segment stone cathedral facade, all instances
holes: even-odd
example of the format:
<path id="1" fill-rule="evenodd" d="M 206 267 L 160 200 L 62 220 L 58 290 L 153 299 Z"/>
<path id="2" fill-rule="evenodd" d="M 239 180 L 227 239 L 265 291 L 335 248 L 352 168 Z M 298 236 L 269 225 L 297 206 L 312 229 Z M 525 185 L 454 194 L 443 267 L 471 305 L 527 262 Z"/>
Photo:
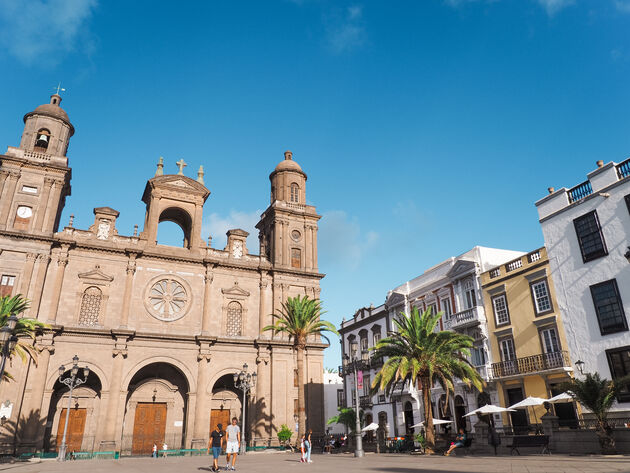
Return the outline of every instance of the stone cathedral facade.
<path id="1" fill-rule="evenodd" d="M 166 442 L 170 448 L 205 448 L 212 427 L 235 416 L 240 420 L 243 395 L 234 385 L 233 375 L 247 363 L 248 371 L 257 373 L 258 383 L 247 398 L 246 431 L 249 445 L 277 444 L 276 433 L 282 424 L 294 425 L 298 381 L 295 371 L 295 354 L 288 338 L 261 331 L 288 296 L 303 295 L 318 299 L 320 293 L 317 260 L 318 215 L 314 207 L 306 204 L 306 176 L 289 151 L 271 174 L 271 202 L 258 223 L 260 247 L 257 254 L 246 246 L 247 231 L 229 230 L 225 249 L 212 248 L 201 236 L 203 206 L 211 192 L 204 186 L 202 170 L 195 179 L 179 174 L 165 174 L 161 162 L 155 175 L 147 181 L 141 198 L 147 210 L 143 228 L 125 236 L 117 228 L 118 211 L 106 206 L 94 208 L 94 223 L 87 229 L 74 228 L 71 219 L 67 227 L 60 228 L 60 216 L 71 190 L 71 170 L 66 154 L 75 129 L 61 106 L 61 96 L 54 94 L 50 101 L 24 116 L 25 127 L 19 147 L 10 147 L 0 158 L 0 294 L 25 295 L 32 303 L 26 315 L 47 322 L 52 328 L 36 338 L 37 363 L 14 360 L 8 368 L 16 381 L 1 384 L 0 398 L 8 420 L 0 429 L 0 441 L 3 451 L 54 451 L 60 443 L 68 404 L 68 388 L 59 382 L 59 366 L 71 367 L 74 354 L 91 370 L 86 382 L 73 392 L 67 437 L 69 451 L 120 450 L 124 453 L 149 454 L 153 443 Z M 312 339 L 307 350 L 304 378 L 307 388 L 307 416 L 310 429 L 323 433 L 323 343 Z M 166 220 L 180 225 L 184 235 L 183 248 L 157 244 L 158 224 Z"/>

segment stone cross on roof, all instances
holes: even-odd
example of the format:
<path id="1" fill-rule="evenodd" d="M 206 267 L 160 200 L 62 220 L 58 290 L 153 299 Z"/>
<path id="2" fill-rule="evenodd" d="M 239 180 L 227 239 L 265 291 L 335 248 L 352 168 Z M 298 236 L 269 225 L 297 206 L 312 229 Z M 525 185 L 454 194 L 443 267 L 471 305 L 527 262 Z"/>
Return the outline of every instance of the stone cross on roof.
<path id="1" fill-rule="evenodd" d="M 176 161 L 176 163 L 179 168 L 178 175 L 184 175 L 183 170 L 184 167 L 187 166 L 187 165 L 183 159 L 182 157 L 177 163 Z"/>

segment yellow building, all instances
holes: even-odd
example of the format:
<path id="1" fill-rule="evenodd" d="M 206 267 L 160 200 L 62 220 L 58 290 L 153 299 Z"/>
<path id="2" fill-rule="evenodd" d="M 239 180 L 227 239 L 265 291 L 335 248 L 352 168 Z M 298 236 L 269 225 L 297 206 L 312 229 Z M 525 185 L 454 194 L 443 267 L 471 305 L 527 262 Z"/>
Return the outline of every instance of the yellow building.
<path id="1" fill-rule="evenodd" d="M 546 249 L 544 247 L 481 274 L 481 280 L 492 355 L 491 375 L 497 386 L 501 406 L 510 406 L 529 396 L 547 398 L 561 393 L 560 384 L 570 379 L 572 372 L 564 330 L 555 296 L 555 291 L 551 277 Z M 526 432 L 531 424 L 540 423 L 540 417 L 546 412 L 543 406 L 533 407 L 504 415 L 504 425 L 511 424 L 515 431 Z M 573 402 L 553 406 L 562 424 L 568 425 L 577 418 Z"/>

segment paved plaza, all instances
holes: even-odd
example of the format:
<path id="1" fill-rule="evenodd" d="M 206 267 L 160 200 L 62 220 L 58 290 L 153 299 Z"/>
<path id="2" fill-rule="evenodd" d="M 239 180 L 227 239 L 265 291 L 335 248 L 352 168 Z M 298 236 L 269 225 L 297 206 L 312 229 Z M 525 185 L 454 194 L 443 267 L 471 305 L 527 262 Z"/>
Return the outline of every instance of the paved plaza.
<path id="1" fill-rule="evenodd" d="M 389 454 L 377 455 L 372 453 L 361 459 L 355 459 L 351 454 L 327 455 L 314 455 L 312 464 L 300 464 L 298 454 L 274 453 L 251 453 L 246 456 L 238 459 L 237 471 L 245 473 L 278 473 L 307 471 L 311 473 L 344 473 L 367 472 L 417 473 L 441 472 L 462 473 L 589 473 L 630 472 L 630 457 L 573 456 L 557 455 L 548 456 L 494 457 L 469 456 L 457 457 L 397 455 Z M 70 473 L 74 472 L 105 473 L 196 473 L 211 472 L 209 465 L 212 459 L 206 455 L 199 457 L 171 458 L 164 459 L 136 458 L 117 460 L 88 460 L 59 463 L 53 460 L 47 460 L 40 463 L 1 465 L 0 469 L 18 473 Z M 225 457 L 221 457 L 221 465 L 225 465 Z"/>

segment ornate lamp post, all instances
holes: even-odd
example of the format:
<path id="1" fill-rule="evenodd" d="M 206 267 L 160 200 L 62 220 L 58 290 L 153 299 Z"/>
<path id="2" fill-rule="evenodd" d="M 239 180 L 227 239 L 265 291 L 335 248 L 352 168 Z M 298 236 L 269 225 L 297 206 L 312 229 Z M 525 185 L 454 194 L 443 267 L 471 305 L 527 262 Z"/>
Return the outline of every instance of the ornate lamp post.
<path id="1" fill-rule="evenodd" d="M 17 343 L 18 339 L 13 333 L 18 321 L 18 317 L 12 314 L 7 320 L 7 324 L 0 329 L 1 360 L 0 363 L 0 382 L 3 380 L 6 362 Z"/>
<path id="2" fill-rule="evenodd" d="M 66 461 L 66 450 L 67 448 L 66 441 L 70 410 L 71 408 L 72 395 L 74 388 L 79 386 L 87 381 L 90 371 L 89 367 L 84 367 L 83 370 L 84 380 L 77 378 L 80 369 L 78 365 L 79 359 L 77 355 L 75 355 L 72 360 L 74 364 L 70 370 L 70 376 L 64 379 L 62 377 L 66 370 L 63 364 L 59 368 L 59 381 L 69 387 L 69 394 L 68 405 L 66 413 L 63 437 L 61 446 L 59 447 L 59 451 L 57 459 L 59 461 Z"/>
<path id="3" fill-rule="evenodd" d="M 357 371 L 361 365 L 361 360 L 357 360 L 358 348 L 358 343 L 354 341 L 350 345 L 351 351 L 351 356 L 344 355 L 347 365 L 351 366 L 354 374 L 355 407 L 356 418 L 355 421 L 355 436 L 356 436 L 354 457 L 360 458 L 364 456 L 364 451 L 362 447 L 362 441 L 360 421 L 359 410 L 359 402 L 358 379 Z"/>
<path id="4" fill-rule="evenodd" d="M 246 424 L 245 420 L 246 410 L 246 400 L 248 391 L 254 388 L 256 383 L 257 376 L 256 372 L 252 373 L 247 372 L 248 367 L 247 363 L 245 363 L 242 370 L 238 373 L 234 373 L 233 378 L 235 387 L 243 391 L 242 416 L 241 439 L 241 454 L 246 454 L 246 436 L 245 429 Z"/>

